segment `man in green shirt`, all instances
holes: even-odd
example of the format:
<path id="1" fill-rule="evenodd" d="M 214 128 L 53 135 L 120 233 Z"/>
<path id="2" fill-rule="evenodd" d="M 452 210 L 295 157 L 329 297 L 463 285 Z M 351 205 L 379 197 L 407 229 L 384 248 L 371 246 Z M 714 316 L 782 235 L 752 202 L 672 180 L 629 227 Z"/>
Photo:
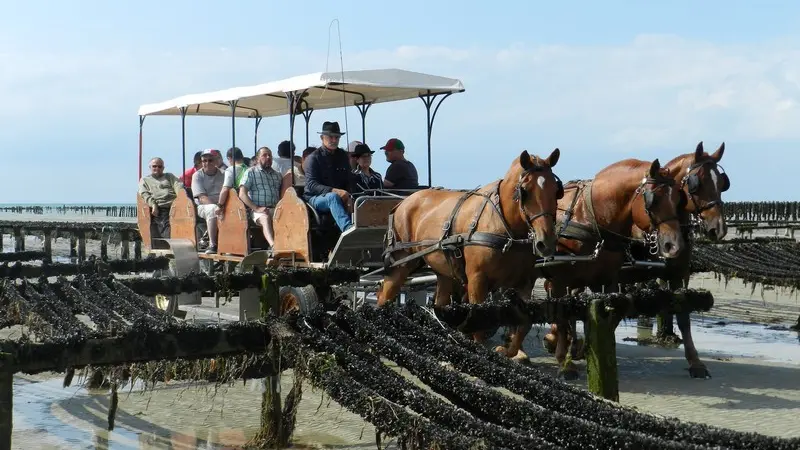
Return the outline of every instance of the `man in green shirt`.
<path id="1" fill-rule="evenodd" d="M 170 238 L 169 212 L 178 190 L 184 189 L 184 184 L 172 173 L 164 172 L 164 161 L 156 156 L 149 161 L 150 175 L 143 177 L 139 182 L 138 193 L 150 207 L 151 215 L 151 222 L 150 226 L 151 238 Z"/>

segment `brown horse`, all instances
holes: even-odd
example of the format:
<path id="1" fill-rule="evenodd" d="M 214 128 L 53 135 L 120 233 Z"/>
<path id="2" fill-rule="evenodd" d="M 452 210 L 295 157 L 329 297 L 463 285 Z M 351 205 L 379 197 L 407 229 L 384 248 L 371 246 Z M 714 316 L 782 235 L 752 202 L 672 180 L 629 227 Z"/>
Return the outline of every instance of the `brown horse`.
<path id="1" fill-rule="evenodd" d="M 620 284 L 646 281 L 658 277 L 662 284 L 671 289 L 687 287 L 691 273 L 690 269 L 692 245 L 691 235 L 693 227 L 692 217 L 710 240 L 722 240 L 728 232 L 722 207 L 723 203 L 721 196 L 730 186 L 730 181 L 726 173 L 720 172 L 718 164 L 726 148 L 723 142 L 711 156 L 703 150 L 703 142 L 699 142 L 694 152 L 681 155 L 670 161 L 666 166 L 688 199 L 681 217 L 681 223 L 686 249 L 676 258 L 667 260 L 664 269 L 626 270 L 621 273 Z M 692 339 L 690 317 L 689 313 L 679 313 L 677 318 L 691 377 L 709 378 L 710 374 L 700 359 Z M 663 339 L 678 338 L 674 335 L 672 314 L 660 314 L 658 336 Z M 648 259 L 647 251 L 642 247 L 632 250 L 634 257 L 641 260 Z M 642 236 L 642 230 L 634 226 L 633 232 L 634 236 Z"/>
<path id="2" fill-rule="evenodd" d="M 587 255 L 599 249 L 594 260 L 560 265 L 546 266 L 536 269 L 536 277 L 546 278 L 550 297 L 561 297 L 570 292 L 574 293 L 588 287 L 597 292 L 604 290 L 610 292 L 617 289 L 619 270 L 624 262 L 630 245 L 634 240 L 632 230 L 634 225 L 647 232 L 645 242 L 664 258 L 675 258 L 680 254 L 685 245 L 678 218 L 678 214 L 686 200 L 681 190 L 675 187 L 674 174 L 661 167 L 658 159 L 650 162 L 628 159 L 613 164 L 600 171 L 593 180 L 570 183 L 565 186 L 565 195 L 559 202 L 559 226 L 563 228 L 559 234 L 558 251 L 574 255 Z M 554 326 L 557 336 L 555 353 L 563 375 L 569 379 L 577 377 L 577 369 L 571 361 L 566 361 L 569 334 L 574 335 L 576 321 L 558 320 Z M 573 353 L 576 349 L 577 340 L 572 339 Z"/>
<path id="3" fill-rule="evenodd" d="M 387 233 L 387 265 L 382 287 L 378 295 L 378 307 L 395 299 L 406 279 L 411 273 L 427 264 L 437 274 L 436 306 L 448 305 L 454 288 L 464 285 L 469 303 L 483 303 L 489 290 L 505 287 L 531 290 L 533 286 L 529 272 L 520 264 L 531 264 L 535 252 L 544 257 L 554 254 L 556 248 L 555 221 L 557 199 L 564 194 L 561 182 L 552 170 L 561 155 L 557 147 L 545 160 L 525 151 L 513 162 L 503 179 L 468 192 L 436 189 L 418 191 L 402 201 L 391 213 Z M 475 333 L 474 338 L 479 341 L 483 340 L 483 333 Z"/>

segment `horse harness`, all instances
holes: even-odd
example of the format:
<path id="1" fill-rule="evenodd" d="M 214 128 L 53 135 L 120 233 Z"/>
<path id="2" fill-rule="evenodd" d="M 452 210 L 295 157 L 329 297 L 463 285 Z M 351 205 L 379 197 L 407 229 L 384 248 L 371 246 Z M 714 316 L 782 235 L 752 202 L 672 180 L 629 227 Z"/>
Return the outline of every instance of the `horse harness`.
<path id="1" fill-rule="evenodd" d="M 696 172 L 701 168 L 705 166 L 711 166 L 711 168 L 722 168 L 716 162 L 710 159 L 707 159 L 700 162 L 696 162 L 688 167 L 686 171 L 686 175 L 681 179 L 681 190 L 686 185 L 688 194 L 691 198 L 695 206 L 695 210 L 693 213 L 696 217 L 703 212 L 718 205 L 722 205 L 721 194 L 718 199 L 707 202 L 702 206 L 699 205 L 697 194 L 700 188 L 701 184 L 700 178 Z M 727 191 L 731 185 L 729 179 L 723 168 L 723 172 L 720 173 L 720 178 L 719 193 Z"/>
<path id="2" fill-rule="evenodd" d="M 530 169 L 523 170 L 518 179 L 512 198 L 518 204 L 520 213 L 528 226 L 528 237 L 520 239 L 515 237 L 503 214 L 499 193 L 502 179 L 497 181 L 490 192 L 479 192 L 479 187 L 465 192 L 458 200 L 449 217 L 442 226 L 442 233 L 439 239 L 432 239 L 415 242 L 397 242 L 393 226 L 394 210 L 389 214 L 384 254 L 385 267 L 394 267 L 423 257 L 438 250 L 443 252 L 452 272 L 462 284 L 466 284 L 466 280 L 456 268 L 456 261 L 463 258 L 462 248 L 468 246 L 483 246 L 499 250 L 504 254 L 515 245 L 531 245 L 536 242 L 533 221 L 542 216 L 551 216 L 555 222 L 555 216 L 549 212 L 545 211 L 530 215 L 523 203 L 528 192 L 522 188 L 522 181 L 527 173 L 546 171 L 545 167 L 535 166 Z M 471 221 L 466 232 L 452 234 L 453 225 L 464 203 L 472 196 L 482 196 L 484 200 Z M 505 235 L 489 232 L 475 231 L 486 206 L 490 204 L 499 217 L 505 231 Z M 424 245 L 426 248 L 396 261 L 392 256 L 394 252 Z M 557 198 L 563 197 L 563 183 L 554 173 L 557 185 Z"/>
<path id="3" fill-rule="evenodd" d="M 636 190 L 634 196 L 641 194 L 644 200 L 644 209 L 650 221 L 652 231 L 644 233 L 644 239 L 638 239 L 620 234 L 602 227 L 597 222 L 592 199 L 592 192 L 593 180 L 578 180 L 571 186 L 578 189 L 569 207 L 565 212 L 564 222 L 557 222 L 558 230 L 557 237 L 577 240 L 584 243 L 595 242 L 597 247 L 608 251 L 617 252 L 623 251 L 630 260 L 634 260 L 630 248 L 633 243 L 640 243 L 650 247 L 650 254 L 654 255 L 658 253 L 658 234 L 657 227 L 662 223 L 678 219 L 677 215 L 660 221 L 654 216 L 652 209 L 656 204 L 655 190 L 661 187 L 674 185 L 675 181 L 670 178 L 663 178 L 659 179 L 646 176 Z M 571 220 L 578 199 L 581 193 L 589 215 L 589 225 Z M 649 184 L 655 186 L 649 190 L 644 187 Z"/>

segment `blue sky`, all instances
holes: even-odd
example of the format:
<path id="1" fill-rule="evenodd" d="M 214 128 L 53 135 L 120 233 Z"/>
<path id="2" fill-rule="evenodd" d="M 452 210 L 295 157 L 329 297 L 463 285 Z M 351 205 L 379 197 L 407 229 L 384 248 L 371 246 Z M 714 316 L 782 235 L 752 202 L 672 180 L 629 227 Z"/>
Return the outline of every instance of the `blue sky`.
<path id="1" fill-rule="evenodd" d="M 300 2 L 237 1 L 225 3 L 203 1 L 139 2 L 78 1 L 42 4 L 3 1 L 0 19 L 0 95 L 6 101 L 0 112 L 0 151 L 7 161 L 6 192 L 1 202 L 132 202 L 137 182 L 138 106 L 187 94 L 258 83 L 325 70 L 330 20 L 340 20 L 345 70 L 395 67 L 462 79 L 467 91 L 445 101 L 437 117 L 433 139 L 433 180 L 436 185 L 466 189 L 500 178 L 523 148 L 546 157 L 555 146 L 563 151 L 556 171 L 562 179 L 589 178 L 606 165 L 628 157 L 663 161 L 692 150 L 700 139 L 709 151 L 726 141 L 723 165 L 733 181 L 726 200 L 797 200 L 794 171 L 800 161 L 800 34 L 800 4 L 773 1 L 573 2 L 569 3 L 508 1 L 500 3 L 408 1 L 385 7 L 368 1 Z M 367 142 L 375 149 L 391 136 L 406 142 L 408 158 L 417 163 L 422 181 L 427 179 L 425 148 L 425 110 L 420 100 L 373 106 L 367 117 Z M 144 123 L 144 156 L 163 156 L 171 172 L 180 173 L 180 122 L 178 118 L 150 117 Z M 231 145 L 228 119 L 187 119 L 187 159 L 197 150 L 209 147 L 226 149 Z M 287 117 L 264 119 L 258 142 L 274 149 L 288 134 Z M 312 143 L 323 120 L 346 121 L 343 109 L 314 112 L 310 125 Z M 237 121 L 237 145 L 252 154 L 252 121 Z M 348 107 L 349 138 L 360 137 L 358 112 Z M 340 70 L 337 41 L 332 42 L 329 70 Z M 384 172 L 387 163 L 376 157 L 374 167 Z M 305 141 L 302 128 L 294 139 Z"/>

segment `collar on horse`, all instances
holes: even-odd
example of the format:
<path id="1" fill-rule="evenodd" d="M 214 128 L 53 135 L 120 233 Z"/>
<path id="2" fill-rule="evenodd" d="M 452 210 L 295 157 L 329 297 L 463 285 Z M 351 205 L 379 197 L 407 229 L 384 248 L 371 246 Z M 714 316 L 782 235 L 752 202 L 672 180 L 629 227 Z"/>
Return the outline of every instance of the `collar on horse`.
<path id="1" fill-rule="evenodd" d="M 645 230 L 645 239 L 639 239 L 617 233 L 600 226 L 597 222 L 592 199 L 592 192 L 593 180 L 577 180 L 573 186 L 579 190 L 575 195 L 569 207 L 565 212 L 565 220 L 561 222 L 557 236 L 580 241 L 585 243 L 596 242 L 598 247 L 611 251 L 624 251 L 629 254 L 631 244 L 638 243 L 648 245 L 657 252 L 657 228 L 659 224 L 673 220 L 679 220 L 678 215 L 659 221 L 652 212 L 655 200 L 654 191 L 665 186 L 672 186 L 676 183 L 672 178 L 662 177 L 654 178 L 649 176 L 645 176 L 635 191 L 633 199 L 640 194 L 644 197 L 644 209 L 650 220 L 649 230 Z M 589 218 L 589 225 L 571 221 L 574 208 L 582 191 Z M 645 189 L 646 185 L 653 185 L 652 189 Z"/>
<path id="2" fill-rule="evenodd" d="M 533 221 L 543 216 L 555 217 L 551 212 L 543 211 L 532 215 L 523 204 L 527 193 L 522 187 L 522 181 L 526 174 L 547 170 L 542 166 L 535 166 L 528 170 L 523 170 L 519 176 L 512 196 L 528 228 L 527 237 L 522 238 L 515 235 L 504 216 L 499 192 L 503 179 L 498 180 L 490 192 L 479 192 L 479 187 L 465 192 L 458 200 L 449 217 L 442 226 L 442 234 L 438 240 L 425 240 L 417 242 L 396 242 L 393 230 L 393 212 L 389 214 L 387 233 L 386 248 L 383 253 L 387 266 L 394 267 L 420 258 L 430 253 L 440 250 L 444 252 L 449 265 L 455 274 L 459 274 L 462 270 L 456 270 L 456 261 L 463 258 L 462 248 L 469 245 L 477 245 L 493 248 L 505 254 L 513 245 L 531 245 L 535 240 Z M 480 196 L 485 199 L 474 215 L 466 232 L 451 234 L 453 225 L 465 201 L 472 196 Z M 495 212 L 499 216 L 505 235 L 489 232 L 475 231 L 487 205 L 491 205 Z M 396 251 L 422 246 L 427 248 L 395 261 L 391 255 Z M 563 187 L 560 180 L 556 175 L 558 195 L 563 196 Z M 463 277 L 457 275 L 463 283 Z M 531 252 L 535 251 L 531 246 Z"/>

